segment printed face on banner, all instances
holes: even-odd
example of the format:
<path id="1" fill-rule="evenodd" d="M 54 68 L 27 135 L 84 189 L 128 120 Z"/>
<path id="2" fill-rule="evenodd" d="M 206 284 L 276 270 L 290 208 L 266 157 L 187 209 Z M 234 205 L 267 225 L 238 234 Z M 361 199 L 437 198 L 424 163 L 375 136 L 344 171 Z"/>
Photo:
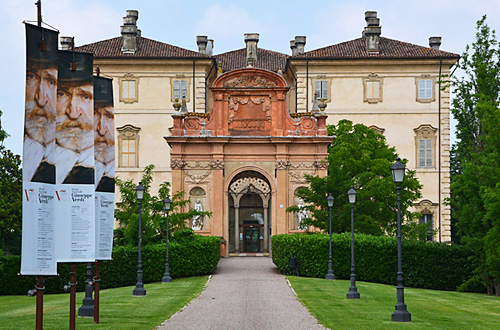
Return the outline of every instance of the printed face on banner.
<path id="1" fill-rule="evenodd" d="M 103 167 L 102 172 L 103 173 L 101 177 L 97 177 L 96 184 L 99 184 L 103 175 L 114 179 L 114 170 L 115 152 L 114 148 L 115 144 L 114 129 L 114 115 L 113 106 L 107 106 L 99 107 L 96 105 L 94 112 L 94 122 L 96 127 L 95 132 L 95 161 L 96 171 L 98 171 L 97 167 Z"/>
<path id="2" fill-rule="evenodd" d="M 56 112 L 57 116 L 56 131 L 56 146 L 57 172 L 56 183 L 90 184 L 94 183 L 93 172 L 94 159 L 93 150 L 94 143 L 93 138 L 94 123 L 93 118 L 93 99 L 92 66 L 88 67 L 80 55 L 73 59 L 63 55 L 61 61 L 68 59 L 68 63 L 61 62 L 59 70 L 59 79 L 57 91 Z M 66 69 L 74 59 L 77 63 L 77 70 Z"/>
<path id="3" fill-rule="evenodd" d="M 100 77 L 94 77 L 94 126 L 95 124 L 94 139 L 95 169 L 96 180 L 95 183 L 97 192 L 114 192 L 114 180 L 115 152 L 114 148 L 115 144 L 113 99 L 112 83 L 111 79 Z"/>
<path id="4" fill-rule="evenodd" d="M 58 74 L 57 47 L 57 33 L 45 30 L 42 45 L 42 30 L 32 26 L 27 25 L 27 55 L 26 78 L 24 145 L 23 181 L 54 183 L 55 173 L 54 161 L 52 153 L 54 149 L 55 141 L 56 106 L 56 97 Z"/>

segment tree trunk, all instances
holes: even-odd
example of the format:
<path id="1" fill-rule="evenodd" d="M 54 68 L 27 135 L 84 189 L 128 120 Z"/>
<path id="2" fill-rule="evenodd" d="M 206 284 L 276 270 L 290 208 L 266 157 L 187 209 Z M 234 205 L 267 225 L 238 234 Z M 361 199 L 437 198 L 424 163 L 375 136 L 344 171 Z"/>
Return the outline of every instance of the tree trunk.
<path id="1" fill-rule="evenodd" d="M 494 286 L 495 290 L 495 294 L 496 296 L 500 296 L 500 284 L 499 282 L 495 282 Z"/>
<path id="2" fill-rule="evenodd" d="M 8 238 L 4 238 L 4 251 L 6 256 L 10 256 L 11 254 L 9 242 L 9 239 Z"/>
<path id="3" fill-rule="evenodd" d="M 490 278 L 486 277 L 485 280 L 487 292 L 488 295 L 494 295 L 495 291 L 494 286 L 493 286 L 491 281 Z"/>

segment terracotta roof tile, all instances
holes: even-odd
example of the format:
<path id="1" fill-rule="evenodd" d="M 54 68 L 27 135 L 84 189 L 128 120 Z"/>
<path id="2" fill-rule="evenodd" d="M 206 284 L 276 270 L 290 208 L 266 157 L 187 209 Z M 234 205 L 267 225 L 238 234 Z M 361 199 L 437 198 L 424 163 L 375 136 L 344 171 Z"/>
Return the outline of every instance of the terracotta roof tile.
<path id="1" fill-rule="evenodd" d="M 312 58 L 319 59 L 415 59 L 438 58 L 457 58 L 461 57 L 457 54 L 421 46 L 382 37 L 380 37 L 380 53 L 372 55 L 366 53 L 365 38 L 356 39 L 306 52 L 302 54 L 291 57 L 290 59 Z"/>
<path id="2" fill-rule="evenodd" d="M 169 58 L 189 57 L 190 58 L 210 58 L 210 56 L 197 52 L 189 50 L 168 44 L 143 37 L 137 37 L 137 51 L 133 54 L 123 54 L 122 50 L 122 37 L 117 37 L 77 47 L 74 50 L 93 53 L 96 58 L 119 58 L 123 57 L 146 58 L 154 57 Z"/>
<path id="3" fill-rule="evenodd" d="M 264 49 L 258 47 L 257 52 L 257 60 L 253 62 L 253 67 L 267 70 L 275 72 L 279 70 L 285 71 L 286 62 L 288 55 Z M 218 62 L 222 62 L 222 69 L 224 72 L 247 67 L 246 56 L 246 48 L 219 54 L 214 56 Z"/>

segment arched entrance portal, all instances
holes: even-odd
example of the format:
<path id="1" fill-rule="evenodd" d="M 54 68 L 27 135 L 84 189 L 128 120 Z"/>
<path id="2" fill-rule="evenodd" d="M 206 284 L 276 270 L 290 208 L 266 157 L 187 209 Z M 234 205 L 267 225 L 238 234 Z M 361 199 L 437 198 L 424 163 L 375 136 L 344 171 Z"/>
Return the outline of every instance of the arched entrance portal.
<path id="1" fill-rule="evenodd" d="M 235 253 L 241 252 L 256 253 L 260 253 L 269 252 L 269 230 L 271 223 L 270 218 L 271 192 L 270 185 L 266 178 L 258 172 L 252 171 L 245 171 L 234 177 L 229 186 L 229 251 Z"/>

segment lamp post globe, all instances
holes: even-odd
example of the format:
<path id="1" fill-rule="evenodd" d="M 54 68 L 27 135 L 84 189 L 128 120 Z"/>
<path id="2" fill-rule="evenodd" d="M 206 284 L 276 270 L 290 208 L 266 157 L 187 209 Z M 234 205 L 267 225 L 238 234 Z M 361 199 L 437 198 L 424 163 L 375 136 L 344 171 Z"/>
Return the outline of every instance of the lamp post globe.
<path id="1" fill-rule="evenodd" d="M 334 198 L 330 193 L 328 197 L 327 198 L 327 202 L 329 210 L 329 253 L 328 266 L 328 270 L 325 279 L 330 280 L 334 280 L 336 279 L 332 269 L 332 210 L 334 199 Z"/>
<path id="2" fill-rule="evenodd" d="M 398 157 L 391 168 L 394 183 L 396 184 L 397 196 L 397 230 L 398 252 L 398 261 L 397 284 L 396 288 L 397 290 L 397 302 L 395 306 L 395 310 L 392 315 L 392 322 L 411 322 L 411 314 L 407 311 L 407 307 L 404 301 L 404 287 L 403 282 L 402 259 L 401 229 L 401 185 L 404 180 L 405 174 L 405 166 Z"/>
<path id="3" fill-rule="evenodd" d="M 133 291 L 133 296 L 146 296 L 146 291 L 144 288 L 143 280 L 142 261 L 142 202 L 144 198 L 145 188 L 140 181 L 136 189 L 136 196 L 139 202 L 139 215 L 138 238 L 138 263 L 137 280 L 136 285 Z"/>
<path id="4" fill-rule="evenodd" d="M 167 195 L 167 197 L 164 201 L 164 217 L 166 212 L 166 256 L 165 267 L 165 271 L 164 275 L 162 279 L 162 283 L 168 283 L 172 282 L 172 279 L 169 272 L 169 212 L 171 208 L 171 203 L 172 203 L 169 197 Z"/>
<path id="5" fill-rule="evenodd" d="M 357 193 L 353 186 L 351 186 L 348 192 L 349 203 L 351 204 L 351 265 L 350 284 L 349 291 L 346 295 L 346 299 L 360 299 L 360 295 L 357 290 L 356 283 L 355 267 L 354 246 L 354 205 L 356 201 L 356 197 Z"/>

